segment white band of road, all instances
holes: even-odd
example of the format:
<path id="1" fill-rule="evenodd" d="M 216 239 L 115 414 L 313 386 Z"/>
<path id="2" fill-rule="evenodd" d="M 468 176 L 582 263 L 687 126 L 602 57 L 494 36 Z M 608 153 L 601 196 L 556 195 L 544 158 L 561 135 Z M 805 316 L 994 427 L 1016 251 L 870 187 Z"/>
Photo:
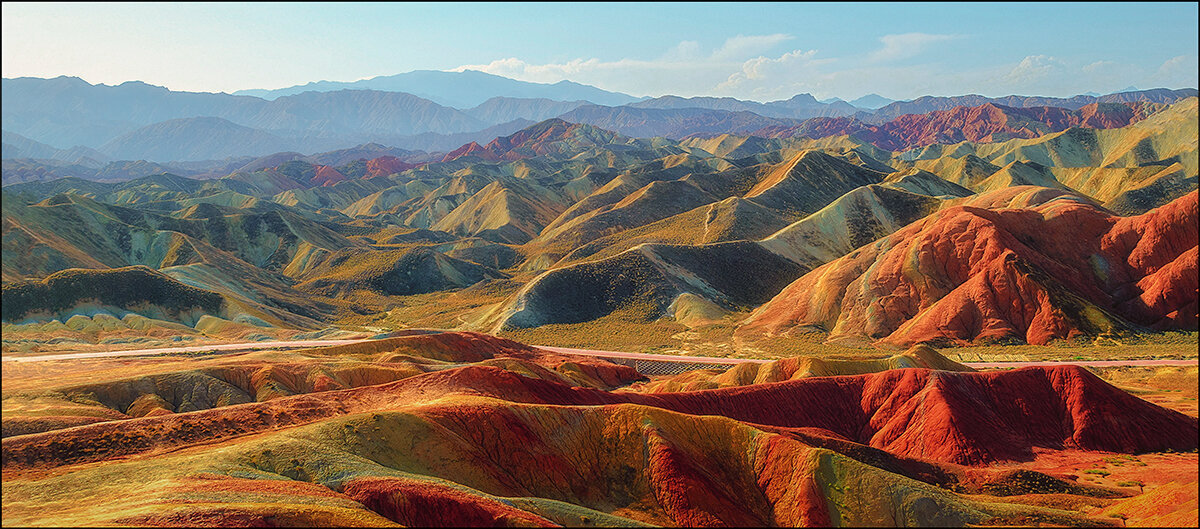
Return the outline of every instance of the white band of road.
<path id="1" fill-rule="evenodd" d="M 198 346 L 64 354 L 23 357 L 2 357 L 3 361 L 26 362 L 158 355 L 165 354 L 215 351 L 238 352 L 283 348 L 332 346 L 366 342 L 373 339 L 347 339 L 343 340 L 322 340 L 255 342 Z M 718 365 L 733 365 L 745 363 L 767 363 L 773 360 L 759 359 L 731 358 L 667 355 L 542 346 L 533 347 L 555 353 L 617 359 L 686 363 L 704 363 Z M 975 368 L 1014 368 L 1036 366 L 1050 367 L 1068 365 L 1100 367 L 1137 366 L 1200 366 L 1200 359 L 1182 360 L 1165 360 L 1050 361 L 1000 362 L 959 362 L 964 365 Z"/>

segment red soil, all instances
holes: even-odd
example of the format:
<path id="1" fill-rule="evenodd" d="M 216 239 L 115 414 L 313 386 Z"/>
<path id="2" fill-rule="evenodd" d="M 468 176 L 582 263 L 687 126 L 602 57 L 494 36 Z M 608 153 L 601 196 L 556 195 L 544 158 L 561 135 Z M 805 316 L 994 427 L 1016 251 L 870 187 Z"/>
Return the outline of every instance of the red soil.
<path id="1" fill-rule="evenodd" d="M 366 176 L 371 177 L 386 176 L 397 173 L 416 167 L 416 164 L 407 163 L 394 156 L 387 155 L 375 158 L 367 161 L 367 169 Z"/>
<path id="2" fill-rule="evenodd" d="M 481 146 L 476 142 L 473 141 L 449 153 L 443 157 L 442 161 L 445 162 L 468 156 L 475 156 L 488 161 L 496 161 L 500 159 L 498 155 L 492 151 Z"/>
<path id="3" fill-rule="evenodd" d="M 1073 480 L 1089 477 L 1113 488 L 1117 483 L 1135 480 L 1143 483 L 1146 489 L 1171 482 L 1195 482 L 1197 478 L 1197 453 L 1172 453 L 1144 454 L 1129 459 L 1119 455 L 1076 450 L 1042 450 L 1038 449 L 1033 460 L 1003 466 L 1040 472 Z M 1090 469 L 1102 469 L 1111 474 L 1105 476 L 1084 473 Z M 1138 487 L 1132 487 L 1129 492 L 1139 492 Z"/>
<path id="4" fill-rule="evenodd" d="M 325 165 L 318 165 L 315 169 L 315 174 L 311 181 L 312 185 L 330 186 L 339 182 L 347 180 L 347 177 L 333 167 Z"/>
<path id="5" fill-rule="evenodd" d="M 126 418 L 124 417 L 100 417 L 78 416 L 40 416 L 36 417 L 19 417 L 3 418 L 3 437 L 35 433 L 112 420 L 116 418 Z"/>
<path id="6" fill-rule="evenodd" d="M 971 206 L 951 207 L 819 268 L 795 281 L 753 315 L 738 332 L 777 334 L 802 326 L 822 326 L 832 330 L 832 339 L 860 335 L 900 345 L 928 342 L 970 343 L 979 340 L 1018 338 L 1032 344 L 1045 344 L 1051 340 L 1139 326 L 1161 329 L 1195 329 L 1197 325 L 1197 192 L 1193 192 L 1143 215 L 1123 219 L 1082 201 L 1056 200 L 1031 208 L 990 210 Z"/>
<path id="7" fill-rule="evenodd" d="M 90 425 L 3 440 L 4 473 L 162 450 L 308 423 L 330 417 L 425 402 L 450 394 L 486 396 L 511 402 L 570 406 L 633 403 L 695 415 L 719 415 L 747 423 L 786 428 L 816 428 L 805 435 L 871 446 L 901 457 L 971 465 L 1032 458 L 1034 447 L 1139 453 L 1169 449 L 1184 451 L 1197 448 L 1197 419 L 1150 404 L 1107 384 L 1081 367 L 1068 366 L 985 373 L 944 372 L 921 369 L 902 369 L 864 375 L 825 377 L 687 393 L 650 394 L 614 393 L 528 377 L 494 367 L 471 366 L 420 375 L 392 383 L 177 414 Z M 523 442 L 521 430 L 507 423 L 475 430 L 508 434 L 498 441 L 515 447 Z M 485 425 L 506 419 L 471 406 L 459 406 L 454 413 L 472 415 L 469 424 Z M 685 465 L 667 457 L 662 464 Z M 824 430 L 833 435 L 812 434 Z"/>
<path id="8" fill-rule="evenodd" d="M 560 120 L 554 120 L 543 127 L 531 127 L 517 132 L 509 136 L 496 138 L 484 146 L 471 142 L 447 154 L 442 161 L 449 161 L 468 156 L 475 156 L 488 161 L 518 160 L 546 154 L 554 149 L 551 144 L 570 139 L 581 126 Z"/>
<path id="9" fill-rule="evenodd" d="M 387 518 L 405 526 L 427 527 L 453 525 L 463 527 L 555 527 L 559 525 L 541 517 L 478 494 L 471 494 L 450 486 L 402 478 L 369 477 L 355 479 L 346 483 L 343 491 L 346 496 Z"/>
<path id="10" fill-rule="evenodd" d="M 769 137 L 784 137 L 801 136 L 813 138 L 852 134 L 865 140 L 882 149 L 898 151 L 935 144 L 951 144 L 965 141 L 976 142 L 993 142 L 1019 138 L 1032 138 L 1074 127 L 1082 127 L 1102 129 L 1123 127 L 1145 118 L 1153 110 L 1153 106 L 1142 103 L 1116 104 L 1091 104 L 1074 111 L 1055 107 L 1016 108 L 988 103 L 974 107 L 962 106 L 943 111 L 904 115 L 882 125 L 870 125 L 850 117 L 828 118 L 815 118 L 798 125 L 787 127 L 772 127 L 756 131 L 754 135 Z"/>

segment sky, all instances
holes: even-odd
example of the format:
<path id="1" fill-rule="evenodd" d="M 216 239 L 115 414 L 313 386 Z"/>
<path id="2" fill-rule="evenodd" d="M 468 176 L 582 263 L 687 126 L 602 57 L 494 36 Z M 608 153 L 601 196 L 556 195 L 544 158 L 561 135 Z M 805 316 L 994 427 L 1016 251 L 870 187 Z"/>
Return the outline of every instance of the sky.
<path id="1" fill-rule="evenodd" d="M 1091 92 L 1106 93 L 1133 88 L 1193 88 L 1198 86 L 1198 3 L 728 3 L 523 4 L 519 3 L 335 3 L 107 3 L 63 4 L 6 2 L 2 3 L 2 73 L 4 78 L 75 76 L 97 85 L 137 80 L 181 91 L 231 92 L 251 88 L 281 88 L 319 80 L 350 81 L 417 70 L 478 70 L 526 81 L 552 83 L 566 79 L 636 96 L 726 96 L 759 101 L 785 99 L 800 93 L 851 100 L 872 92 L 896 100 L 928 95 L 1038 95 L 1062 97 Z"/>

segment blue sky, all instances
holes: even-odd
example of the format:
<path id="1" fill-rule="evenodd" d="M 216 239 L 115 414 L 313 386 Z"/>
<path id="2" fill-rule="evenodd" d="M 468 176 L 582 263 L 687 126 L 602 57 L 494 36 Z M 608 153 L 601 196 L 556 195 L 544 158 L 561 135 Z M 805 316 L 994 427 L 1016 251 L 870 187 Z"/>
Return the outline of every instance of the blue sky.
<path id="1" fill-rule="evenodd" d="M 935 4 L 742 3 L 596 4 L 138 4 L 54 4 L 3 2 L 3 77 L 74 75 L 93 83 L 115 84 L 135 79 L 177 90 L 230 92 L 250 88 L 278 88 L 319 80 L 348 81 L 421 69 L 475 69 L 533 82 L 575 81 L 635 95 L 713 95 L 767 101 L 802 93 L 851 99 L 873 92 L 895 99 L 972 93 L 1068 96 L 1091 91 L 1105 93 L 1129 87 L 1197 87 L 1197 3 Z"/>

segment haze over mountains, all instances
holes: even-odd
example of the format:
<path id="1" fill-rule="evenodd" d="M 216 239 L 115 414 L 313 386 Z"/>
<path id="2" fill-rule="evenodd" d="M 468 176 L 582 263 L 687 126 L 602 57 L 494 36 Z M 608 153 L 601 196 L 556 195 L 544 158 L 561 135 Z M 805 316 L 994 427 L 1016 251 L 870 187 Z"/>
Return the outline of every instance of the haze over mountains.
<path id="1" fill-rule="evenodd" d="M 568 81 L 550 84 L 524 82 L 482 72 L 470 70 L 458 72 L 420 70 L 388 76 L 382 76 L 351 82 L 319 81 L 291 87 L 271 90 L 253 89 L 235 91 L 234 95 L 254 96 L 269 100 L 310 91 L 327 92 L 346 90 L 371 90 L 410 93 L 445 106 L 464 109 L 477 106 L 494 97 L 564 101 L 584 100 L 603 105 L 621 105 L 644 99 Z"/>
<path id="2" fill-rule="evenodd" d="M 93 176 L 127 174 L 136 178 L 139 174 L 103 169 L 112 160 L 144 160 L 154 163 L 211 161 L 289 151 L 309 154 L 376 143 L 413 151 L 447 152 L 472 141 L 484 143 L 550 117 L 590 124 L 635 137 L 661 136 L 676 139 L 694 135 L 761 134 L 803 128 L 808 119 L 850 117 L 856 125 L 839 133 L 852 133 L 854 127 L 882 126 L 901 115 L 988 104 L 1016 108 L 1047 106 L 1076 110 L 1094 103 L 1167 103 L 1194 94 L 1196 90 L 1154 90 L 1098 97 L 1082 96 L 1066 99 L 1011 96 L 991 99 L 980 96 L 920 98 L 911 102 L 892 102 L 872 111 L 869 106 L 884 102 L 878 98 L 860 108 L 839 100 L 823 103 L 804 93 L 786 100 L 763 103 L 726 98 L 666 96 L 640 99 L 567 82 L 550 85 L 526 83 L 478 72 L 439 72 L 423 71 L 348 83 L 318 83 L 266 93 L 250 92 L 261 96 L 176 92 L 134 81 L 115 86 L 91 85 L 75 77 L 3 79 L 4 160 L 23 160 L 6 164 L 5 182 L 17 167 L 27 175 Z"/>

